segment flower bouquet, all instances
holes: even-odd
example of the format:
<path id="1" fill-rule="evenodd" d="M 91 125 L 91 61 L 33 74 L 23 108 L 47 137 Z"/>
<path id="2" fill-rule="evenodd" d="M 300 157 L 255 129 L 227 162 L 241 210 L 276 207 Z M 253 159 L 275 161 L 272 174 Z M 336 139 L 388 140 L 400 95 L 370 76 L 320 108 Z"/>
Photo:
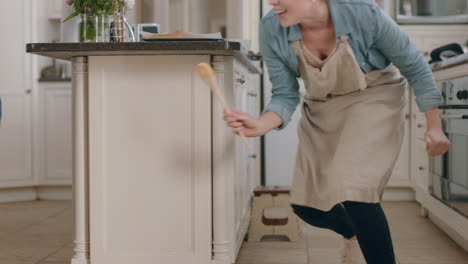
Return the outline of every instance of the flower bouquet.
<path id="1" fill-rule="evenodd" d="M 125 10 L 134 7 L 135 1 L 133 0 L 66 0 L 66 4 L 73 6 L 74 11 L 62 22 L 65 22 L 79 15 L 81 19 L 79 26 L 80 42 L 110 42 L 110 25 L 112 21 L 112 16 L 118 13 L 125 13 Z"/>

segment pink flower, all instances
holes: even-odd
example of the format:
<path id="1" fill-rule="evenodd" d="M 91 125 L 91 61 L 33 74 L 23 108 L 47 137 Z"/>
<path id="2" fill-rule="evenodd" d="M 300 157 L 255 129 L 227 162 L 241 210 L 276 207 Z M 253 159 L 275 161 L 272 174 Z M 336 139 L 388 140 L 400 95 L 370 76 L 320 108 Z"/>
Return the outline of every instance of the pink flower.
<path id="1" fill-rule="evenodd" d="M 91 8 L 87 7 L 86 8 L 86 12 L 91 12 L 93 10 Z"/>
<path id="2" fill-rule="evenodd" d="M 70 6 L 72 6 L 73 2 L 73 0 L 66 0 L 66 4 Z"/>

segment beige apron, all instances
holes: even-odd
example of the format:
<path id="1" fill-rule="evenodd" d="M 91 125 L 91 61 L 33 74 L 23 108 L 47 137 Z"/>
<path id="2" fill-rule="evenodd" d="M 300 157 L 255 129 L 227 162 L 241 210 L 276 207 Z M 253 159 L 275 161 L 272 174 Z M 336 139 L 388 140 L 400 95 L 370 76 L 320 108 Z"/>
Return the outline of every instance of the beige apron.
<path id="1" fill-rule="evenodd" d="M 299 143 L 297 152 L 291 196 L 291 203 L 307 206 L 327 211 L 335 205 L 344 201 L 353 201 L 373 203 L 380 202 L 385 187 L 391 175 L 402 145 L 404 129 L 404 108 L 407 102 L 406 87 L 406 80 L 402 77 L 397 68 L 391 65 L 385 69 L 364 74 L 357 63 L 350 45 L 344 35 L 333 53 L 324 61 L 319 60 L 305 48 L 300 40 L 293 42 L 293 48 L 299 60 L 299 69 L 307 92 L 302 105 L 302 116 L 298 126 Z"/>

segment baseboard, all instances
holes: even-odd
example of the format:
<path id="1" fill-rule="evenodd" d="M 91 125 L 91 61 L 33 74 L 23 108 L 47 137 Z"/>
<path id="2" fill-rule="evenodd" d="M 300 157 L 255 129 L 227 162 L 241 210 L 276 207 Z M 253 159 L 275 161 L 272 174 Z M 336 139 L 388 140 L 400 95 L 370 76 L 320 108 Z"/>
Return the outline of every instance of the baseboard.
<path id="1" fill-rule="evenodd" d="M 460 246 L 466 251 L 468 251 L 468 239 L 464 237 L 459 233 L 453 229 L 450 225 L 445 222 L 435 214 L 429 211 L 429 216 L 430 220 L 442 230 Z"/>
<path id="2" fill-rule="evenodd" d="M 40 200 L 72 200 L 72 187 L 70 186 L 40 186 L 36 187 L 37 191 L 37 198 Z"/>
<path id="3" fill-rule="evenodd" d="M 432 196 L 425 190 L 418 187 L 416 194 L 417 201 L 428 211 L 429 217 L 434 224 L 436 225 L 454 240 L 458 244 L 468 252 L 468 218 L 464 216 L 459 213 Z"/>
<path id="4" fill-rule="evenodd" d="M 37 200 L 37 194 L 36 187 L 22 187 L 20 188 L 12 188 L 0 189 L 0 203 L 14 202 L 27 201 Z"/>
<path id="5" fill-rule="evenodd" d="M 32 187 L 10 188 L 0 189 L 0 203 L 15 202 L 27 201 L 42 200 L 72 200 L 72 186 L 30 186 Z"/>
<path id="6" fill-rule="evenodd" d="M 415 201 L 415 194 L 414 190 L 410 187 L 387 187 L 384 192 L 382 200 L 385 201 Z"/>

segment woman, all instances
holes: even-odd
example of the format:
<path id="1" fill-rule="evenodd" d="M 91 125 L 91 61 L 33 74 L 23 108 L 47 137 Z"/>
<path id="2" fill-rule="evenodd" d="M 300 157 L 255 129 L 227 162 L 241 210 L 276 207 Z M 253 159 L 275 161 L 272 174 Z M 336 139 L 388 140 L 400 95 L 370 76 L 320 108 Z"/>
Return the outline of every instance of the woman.
<path id="1" fill-rule="evenodd" d="M 225 114 L 225 120 L 235 133 L 242 131 L 249 137 L 261 136 L 274 129 L 281 130 L 287 125 L 299 101 L 297 77 L 303 78 L 307 94 L 303 97 L 302 116 L 298 126 L 299 142 L 291 194 L 291 203 L 296 214 L 307 223 L 318 227 L 331 229 L 344 237 L 344 245 L 340 258 L 341 263 L 365 263 L 361 251 L 368 264 L 395 264 L 395 257 L 388 224 L 380 203 L 384 188 L 390 177 L 402 144 L 404 123 L 403 109 L 407 103 L 406 93 L 407 79 L 414 92 L 419 109 L 425 112 L 427 122 L 426 143 L 428 154 L 433 156 L 445 153 L 451 145 L 442 130 L 437 106 L 443 101 L 424 58 L 395 23 L 370 0 L 269 0 L 274 9 L 262 19 L 260 26 L 260 45 L 273 87 L 271 101 L 258 119 L 239 111 Z"/>

